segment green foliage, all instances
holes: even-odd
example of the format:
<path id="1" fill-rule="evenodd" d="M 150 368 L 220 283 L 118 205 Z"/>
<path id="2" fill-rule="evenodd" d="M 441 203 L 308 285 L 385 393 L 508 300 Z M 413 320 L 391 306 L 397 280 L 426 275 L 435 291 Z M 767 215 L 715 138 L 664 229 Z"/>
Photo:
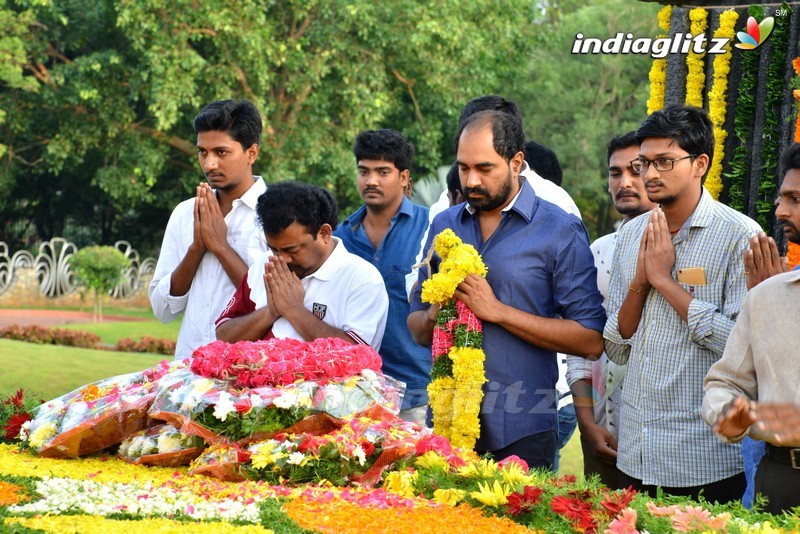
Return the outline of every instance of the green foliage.
<path id="1" fill-rule="evenodd" d="M 252 436 L 257 433 L 272 433 L 292 426 L 312 412 L 308 409 L 295 407 L 286 409 L 272 406 L 265 408 L 252 409 L 244 413 L 235 412 L 229 413 L 224 422 L 213 415 L 214 407 L 210 406 L 197 416 L 196 421 L 216 434 L 236 440 Z"/>
<path id="2" fill-rule="evenodd" d="M 0 93 L 0 110 L 15 110 L 0 127 L 0 141 L 10 147 L 0 166 L 0 180 L 8 185 L 0 195 L 0 229 L 11 231 L 16 221 L 31 221 L 41 239 L 83 227 L 96 242 L 111 242 L 124 236 L 143 252 L 157 247 L 170 210 L 190 193 L 201 178 L 197 168 L 192 119 L 204 104 L 220 98 L 249 98 L 261 109 L 265 126 L 262 152 L 254 170 L 268 180 L 303 179 L 331 189 L 345 214 L 360 202 L 355 188 L 352 142 L 358 130 L 390 126 L 404 132 L 417 146 L 415 176 L 421 178 L 452 157 L 451 139 L 460 108 L 470 97 L 502 90 L 517 72 L 508 55 L 527 58 L 533 44 L 527 37 L 529 25 L 523 14 L 530 6 L 524 0 L 487 0 L 442 6 L 421 0 L 355 1 L 288 0 L 280 3 L 245 0 L 230 4 L 179 0 L 174 2 L 107 0 L 65 0 L 32 4 L 25 12 L 16 4 L 5 9 L 24 48 L 6 68 L 15 68 L 35 91 L 10 86 Z"/>
<path id="3" fill-rule="evenodd" d="M 86 287 L 98 291 L 107 292 L 111 290 L 119 283 L 123 270 L 129 266 L 130 262 L 119 249 L 109 246 L 92 246 L 81 249 L 72 256 L 70 262 L 72 268 L 79 279 Z"/>
<path id="4" fill-rule="evenodd" d="M 441 378 L 453 377 L 453 361 L 448 355 L 442 355 L 433 360 L 430 376 L 431 374 L 431 382 Z"/>
<path id="5" fill-rule="evenodd" d="M 601 2 L 586 3 L 566 16 L 559 16 L 550 24 L 534 24 L 533 51 L 527 61 L 519 65 L 518 81 L 509 88 L 508 95 L 522 105 L 526 137 L 547 145 L 557 153 L 564 172 L 563 186 L 577 202 L 588 230 L 593 237 L 611 232 L 617 216 L 607 190 L 607 176 L 606 145 L 612 137 L 636 128 L 646 116 L 646 100 L 649 93 L 648 74 L 652 59 L 648 55 L 625 54 L 571 54 L 576 34 L 603 39 L 615 36 L 617 32 L 630 33 L 639 38 L 658 35 L 657 21 L 658 3 L 606 0 Z M 560 4 L 569 9 L 576 7 L 573 2 L 546 2 Z"/>
<path id="6" fill-rule="evenodd" d="M 261 525 L 277 533 L 292 534 L 312 534 L 313 531 L 306 530 L 298 525 L 281 510 L 285 499 L 280 498 L 278 499 L 266 499 L 259 503 Z"/>

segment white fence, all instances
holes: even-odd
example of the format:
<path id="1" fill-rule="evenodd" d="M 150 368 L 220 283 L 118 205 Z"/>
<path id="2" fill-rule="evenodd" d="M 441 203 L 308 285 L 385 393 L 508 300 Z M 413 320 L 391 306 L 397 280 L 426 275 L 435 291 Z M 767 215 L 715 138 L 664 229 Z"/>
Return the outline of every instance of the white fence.
<path id="1" fill-rule="evenodd" d="M 60 299 L 76 292 L 77 285 L 70 263 L 70 258 L 78 249 L 75 244 L 59 236 L 39 245 L 38 254 L 34 255 L 26 250 L 17 251 L 11 254 L 5 242 L 0 241 L 0 303 L 6 299 L 2 297 L 15 293 L 14 288 L 20 284 L 31 284 L 34 280 L 38 288 L 38 296 L 48 299 Z M 156 267 L 156 259 L 151 257 L 141 260 L 137 251 L 127 241 L 117 241 L 114 246 L 123 253 L 130 263 L 120 282 L 108 295 L 113 299 L 126 299 L 134 296 L 147 286 Z"/>

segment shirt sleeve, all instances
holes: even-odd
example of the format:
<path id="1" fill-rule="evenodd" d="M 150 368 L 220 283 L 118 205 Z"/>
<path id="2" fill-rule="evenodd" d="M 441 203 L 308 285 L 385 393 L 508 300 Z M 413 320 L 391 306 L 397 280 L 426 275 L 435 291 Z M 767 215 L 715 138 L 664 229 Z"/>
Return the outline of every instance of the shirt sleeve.
<path id="1" fill-rule="evenodd" d="M 613 258 L 607 299 L 606 304 L 608 316 L 604 331 L 606 354 L 611 361 L 620 365 L 626 364 L 629 358 L 631 349 L 637 334 L 628 339 L 623 339 L 619 332 L 618 314 L 628 291 L 627 282 L 623 279 L 624 275 L 619 268 L 624 254 L 638 254 L 638 250 L 627 250 L 629 240 L 625 237 L 631 233 L 623 234 L 624 227 L 619 236 L 617 245 L 615 249 Z"/>
<path id="2" fill-rule="evenodd" d="M 579 220 L 572 217 L 567 231 L 569 237 L 557 257 L 553 275 L 554 295 L 558 314 L 563 318 L 576 321 L 586 328 L 602 332 L 606 321 L 606 315 L 603 306 L 603 299 L 597 287 L 597 272 L 585 228 Z"/>
<path id="3" fill-rule="evenodd" d="M 237 288 L 234 294 L 228 302 L 220 315 L 215 322 L 215 328 L 231 319 L 247 315 L 255 311 L 256 307 L 255 303 L 250 299 L 251 291 L 248 281 L 249 270 L 245 275 L 242 281 Z"/>
<path id="4" fill-rule="evenodd" d="M 566 358 L 567 370 L 566 377 L 567 381 L 570 386 L 578 380 L 592 380 L 592 366 L 593 362 L 582 357 L 571 355 L 567 355 Z"/>
<path id="5" fill-rule="evenodd" d="M 721 359 L 712 365 L 704 380 L 704 389 L 705 393 L 702 408 L 702 414 L 707 423 L 713 425 L 725 405 L 736 397 L 743 396 L 755 401 L 758 397 L 758 386 L 750 336 L 750 301 L 749 297 L 744 304 L 730 336 Z"/>
<path id="6" fill-rule="evenodd" d="M 722 354 L 744 300 L 747 290 L 744 269 L 743 254 L 749 247 L 749 238 L 756 233 L 752 232 L 741 237 L 731 254 L 732 260 L 728 266 L 724 291 L 724 302 L 722 310 L 718 309 L 715 305 L 695 298 L 690 304 L 687 319 L 690 338 L 693 342 L 712 351 L 718 355 Z"/>
<path id="7" fill-rule="evenodd" d="M 153 313 L 156 318 L 164 323 L 172 322 L 185 310 L 188 300 L 188 291 L 185 295 L 177 296 L 170 295 L 171 287 L 171 275 L 182 260 L 186 252 L 181 241 L 181 227 L 184 222 L 181 207 L 174 210 L 168 222 L 153 277 L 148 288 L 148 293 Z"/>
<path id="8" fill-rule="evenodd" d="M 380 347 L 383 337 L 387 321 L 389 304 L 388 295 L 383 280 L 376 271 L 377 280 L 370 280 L 355 287 L 348 293 L 346 306 L 347 316 L 341 329 L 357 342 L 364 342 L 370 345 L 377 351 Z"/>

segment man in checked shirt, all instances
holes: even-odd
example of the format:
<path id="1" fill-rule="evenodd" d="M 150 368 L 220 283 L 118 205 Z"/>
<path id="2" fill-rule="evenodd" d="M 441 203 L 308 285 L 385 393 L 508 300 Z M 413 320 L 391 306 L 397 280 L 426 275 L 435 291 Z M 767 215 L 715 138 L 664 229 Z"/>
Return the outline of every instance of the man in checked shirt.
<path id="1" fill-rule="evenodd" d="M 636 131 L 640 154 L 633 167 L 642 175 L 649 200 L 660 204 L 649 215 L 632 220 L 620 230 L 611 276 L 608 301 L 609 318 L 604 331 L 607 355 L 613 362 L 629 365 L 623 392 L 617 462 L 621 487 L 630 486 L 653 495 L 659 486 L 668 494 L 696 497 L 701 493 L 710 502 L 727 502 L 740 499 L 745 489 L 742 455 L 737 444 L 726 443 L 718 439 L 701 417 L 704 378 L 711 365 L 720 358 L 746 293 L 743 253 L 748 249 L 749 239 L 761 229 L 753 220 L 713 200 L 703 184 L 713 157 L 714 137 L 711 121 L 703 110 L 688 106 L 671 106 L 650 115 Z"/>

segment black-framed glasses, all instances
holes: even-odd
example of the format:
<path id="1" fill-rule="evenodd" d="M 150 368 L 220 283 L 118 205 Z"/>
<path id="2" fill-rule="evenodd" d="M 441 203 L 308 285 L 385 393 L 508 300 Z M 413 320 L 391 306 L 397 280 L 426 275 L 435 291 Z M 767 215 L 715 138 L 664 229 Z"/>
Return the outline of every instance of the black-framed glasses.
<path id="1" fill-rule="evenodd" d="M 635 159 L 630 162 L 632 169 L 639 174 L 644 174 L 648 171 L 651 164 L 654 166 L 657 171 L 662 172 L 672 170 L 676 161 L 692 158 L 696 158 L 698 154 L 692 154 L 678 158 L 658 158 L 652 161 L 640 158 Z"/>

